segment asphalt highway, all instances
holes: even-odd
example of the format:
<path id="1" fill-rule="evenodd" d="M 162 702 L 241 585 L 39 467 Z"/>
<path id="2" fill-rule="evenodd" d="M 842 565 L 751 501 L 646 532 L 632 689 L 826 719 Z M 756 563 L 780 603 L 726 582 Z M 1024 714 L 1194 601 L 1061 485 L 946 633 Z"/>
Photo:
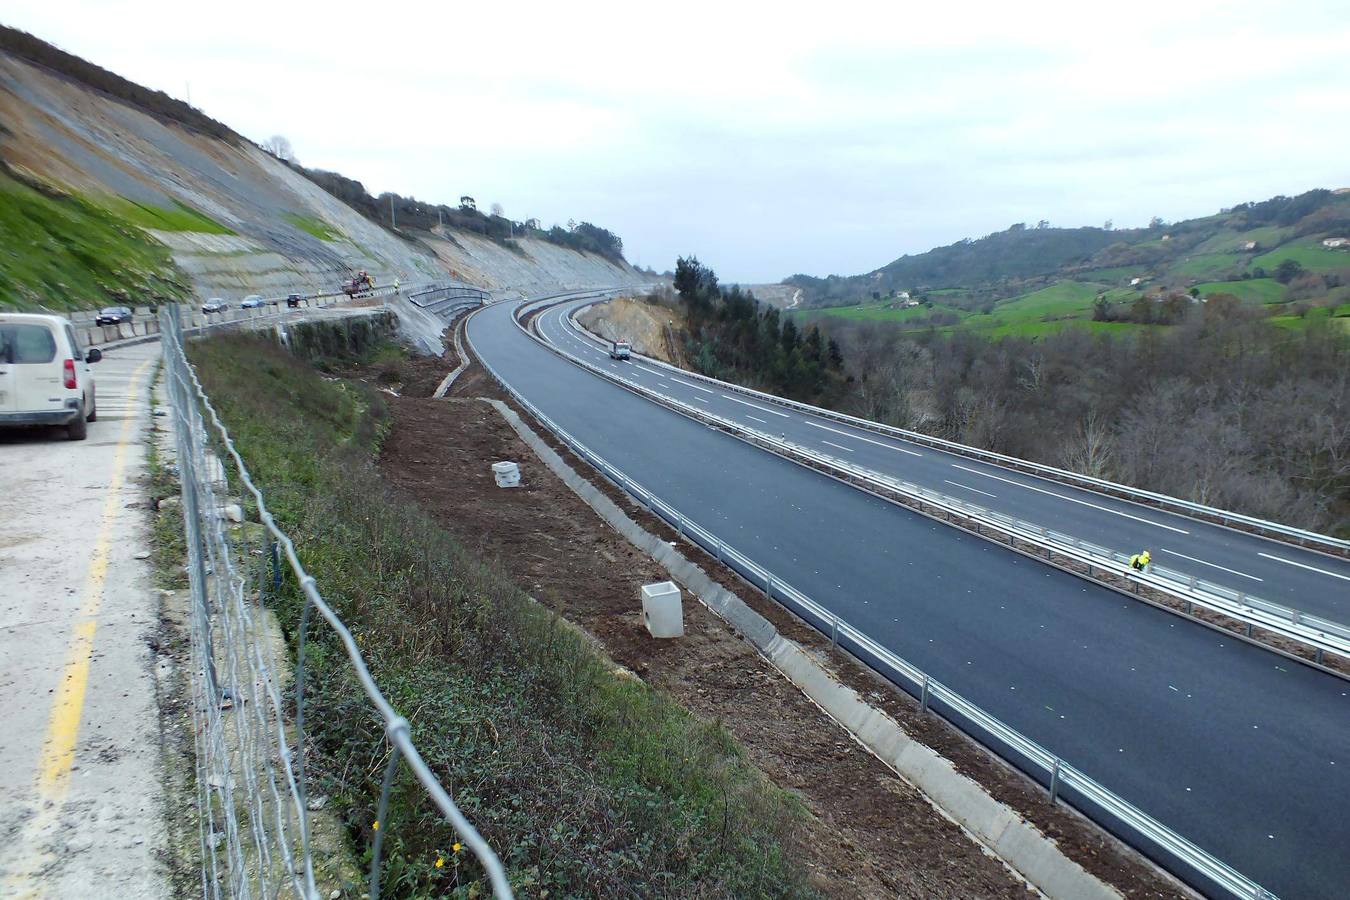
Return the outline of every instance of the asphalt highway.
<path id="1" fill-rule="evenodd" d="M 483 308 L 468 321 L 467 334 L 474 350 L 545 413 L 658 496 L 901 656 L 1242 872 L 1284 897 L 1336 897 L 1350 884 L 1350 828 L 1342 811 L 1350 804 L 1350 684 L 947 527 L 698 424 L 560 359 L 521 332 L 511 320 L 511 303 Z"/>
<path id="2" fill-rule="evenodd" d="M 574 330 L 567 313 L 593 301 L 583 298 L 562 303 L 541 313 L 538 324 L 542 336 L 567 351 L 635 379 L 643 386 L 752 428 L 779 436 L 844 460 L 1125 554 L 1151 549 L 1154 564 L 1337 622 L 1350 623 L 1350 562 L 1276 541 L 1039 478 L 927 446 L 888 437 L 793 409 L 767 404 L 667 371 L 642 361 L 614 362 L 593 340 Z"/>

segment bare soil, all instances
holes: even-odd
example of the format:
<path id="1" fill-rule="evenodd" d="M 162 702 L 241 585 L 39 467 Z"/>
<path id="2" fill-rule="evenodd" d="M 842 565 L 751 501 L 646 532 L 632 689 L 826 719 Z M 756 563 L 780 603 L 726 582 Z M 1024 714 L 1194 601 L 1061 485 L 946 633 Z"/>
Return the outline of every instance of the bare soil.
<path id="1" fill-rule="evenodd" d="M 659 642 L 648 637 L 637 614 L 639 585 L 668 578 L 664 571 L 605 524 L 542 465 L 490 407 L 470 397 L 505 395 L 476 363 L 461 375 L 446 402 L 409 397 L 390 398 L 393 426 L 380 463 L 386 475 L 412 495 L 468 547 L 503 566 L 527 591 L 595 636 L 614 659 L 654 686 L 668 691 L 696 715 L 721 721 L 746 748 L 751 759 L 778 785 L 796 791 L 819 821 L 810 845 L 798 848 L 825 894 L 844 897 L 999 897 L 1024 895 L 1029 889 L 913 788 L 860 746 L 700 603 L 685 603 L 687 636 L 681 641 Z M 936 716 L 922 712 L 915 701 L 850 656 L 830 652 L 828 640 L 696 548 L 685 544 L 681 550 L 872 702 L 1057 841 L 1074 860 L 1130 897 L 1188 896 L 1185 889 L 1069 808 L 1049 805 L 1044 790 Z M 537 425 L 535 431 L 649 531 L 678 541 L 672 531 L 596 474 Z M 522 488 L 496 489 L 488 466 L 505 458 L 522 463 Z M 423 358 L 403 365 L 441 375 L 454 364 Z M 406 385 L 437 384 L 440 377 L 407 375 Z"/>

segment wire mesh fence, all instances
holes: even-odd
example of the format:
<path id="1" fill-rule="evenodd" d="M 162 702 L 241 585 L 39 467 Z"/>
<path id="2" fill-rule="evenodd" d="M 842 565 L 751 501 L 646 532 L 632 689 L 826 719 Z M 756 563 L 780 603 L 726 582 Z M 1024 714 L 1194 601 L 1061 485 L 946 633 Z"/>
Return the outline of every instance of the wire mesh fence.
<path id="1" fill-rule="evenodd" d="M 191 700 L 195 756 L 201 891 L 204 898 L 319 897 L 310 838 L 310 813 L 305 770 L 305 640 L 311 628 L 326 625 L 339 637 L 355 676 L 383 725 L 389 749 L 376 821 L 385 821 L 390 792 L 401 767 L 405 766 L 481 864 L 496 897 L 513 896 L 500 861 L 427 766 L 411 739 L 409 724 L 385 698 L 369 672 L 351 633 L 320 593 L 316 580 L 302 567 L 291 539 L 279 528 L 185 355 L 183 330 L 177 308 L 166 306 L 159 311 L 164 370 L 181 491 L 190 599 Z M 289 672 L 287 650 L 264 602 L 280 583 L 284 567 L 304 595 L 293 679 Z M 366 894 L 373 900 L 380 897 L 382 847 L 386 829 L 375 829 Z M 242 506 L 230 500 L 231 482 L 255 504 L 261 528 L 231 529 L 232 519 L 243 519 Z"/>

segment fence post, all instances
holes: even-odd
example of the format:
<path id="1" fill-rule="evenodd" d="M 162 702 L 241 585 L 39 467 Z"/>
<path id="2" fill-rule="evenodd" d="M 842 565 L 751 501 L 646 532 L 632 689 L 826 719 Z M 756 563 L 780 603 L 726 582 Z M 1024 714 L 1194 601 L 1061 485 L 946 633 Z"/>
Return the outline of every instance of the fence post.
<path id="1" fill-rule="evenodd" d="M 1052 768 L 1050 786 L 1050 799 L 1052 805 L 1057 801 L 1057 796 L 1061 762 L 1059 758 L 1055 757 Z"/>
<path id="2" fill-rule="evenodd" d="M 923 678 L 921 693 L 921 709 L 924 713 L 928 712 L 930 691 L 930 677 L 926 673 Z"/>

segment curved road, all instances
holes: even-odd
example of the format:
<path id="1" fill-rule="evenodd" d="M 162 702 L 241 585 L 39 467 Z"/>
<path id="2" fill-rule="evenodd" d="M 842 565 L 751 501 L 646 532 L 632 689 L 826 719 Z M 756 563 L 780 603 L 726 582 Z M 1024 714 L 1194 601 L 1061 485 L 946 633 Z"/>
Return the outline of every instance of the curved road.
<path id="1" fill-rule="evenodd" d="M 469 321 L 466 332 L 475 350 L 546 414 L 648 488 L 904 658 L 1244 873 L 1285 897 L 1335 896 L 1350 882 L 1350 830 L 1342 812 L 1350 802 L 1350 685 L 937 523 L 697 424 L 562 360 L 523 334 L 511 321 L 511 303 L 484 308 Z"/>
<path id="2" fill-rule="evenodd" d="M 1108 548 L 1129 553 L 1151 548 L 1155 564 L 1337 622 L 1350 623 L 1350 561 L 999 467 L 928 446 L 895 439 L 793 409 L 768 405 L 693 379 L 686 379 L 637 359 L 628 363 L 614 363 L 594 341 L 574 330 L 567 313 L 595 300 L 579 299 L 550 308 L 539 316 L 539 330 L 550 342 L 595 364 L 611 366 L 646 387 L 761 431 L 766 431 L 847 461 Z"/>

